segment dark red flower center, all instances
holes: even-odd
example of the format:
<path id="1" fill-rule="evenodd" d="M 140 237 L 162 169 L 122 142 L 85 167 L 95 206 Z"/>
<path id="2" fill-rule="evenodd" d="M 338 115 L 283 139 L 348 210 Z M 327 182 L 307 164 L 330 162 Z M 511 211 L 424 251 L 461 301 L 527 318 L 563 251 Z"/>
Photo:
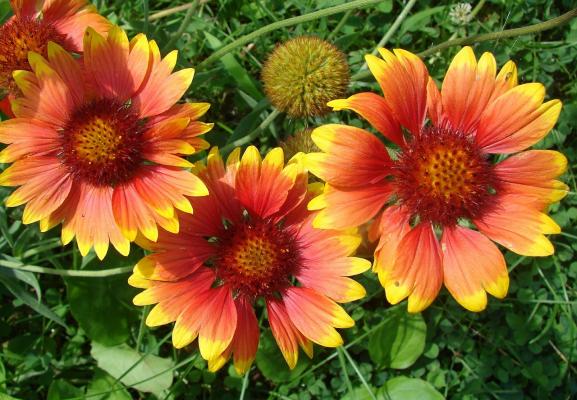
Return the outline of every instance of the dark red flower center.
<path id="1" fill-rule="evenodd" d="M 61 131 L 62 145 L 62 160 L 74 175 L 96 186 L 114 186 L 130 179 L 137 170 L 142 161 L 141 151 L 144 126 L 136 113 L 132 111 L 130 106 L 121 104 L 109 99 L 89 102 L 73 112 L 65 128 Z"/>
<path id="2" fill-rule="evenodd" d="M 12 77 L 12 72 L 16 70 L 30 70 L 28 59 L 28 52 L 32 51 L 40 54 L 46 57 L 48 41 L 52 41 L 64 46 L 67 38 L 58 32 L 52 25 L 35 18 L 15 18 L 0 27 L 0 89 L 12 91 L 14 88 Z"/>
<path id="3" fill-rule="evenodd" d="M 269 296 L 287 287 L 291 284 L 290 280 L 300 266 L 299 252 L 294 237 L 277 224 L 268 220 L 260 221 L 247 221 L 228 228 L 225 235 L 218 242 L 218 255 L 215 265 L 218 278 L 229 284 L 241 294 L 253 297 L 262 296 Z"/>
<path id="4" fill-rule="evenodd" d="M 469 219 L 478 218 L 490 208 L 493 202 L 492 197 L 497 189 L 498 180 L 496 179 L 492 164 L 476 145 L 470 136 L 447 128 L 427 127 L 419 135 L 415 135 L 402 152 L 395 164 L 394 178 L 400 202 L 413 217 L 417 217 L 422 221 L 427 221 L 444 226 L 456 224 L 462 218 Z"/>

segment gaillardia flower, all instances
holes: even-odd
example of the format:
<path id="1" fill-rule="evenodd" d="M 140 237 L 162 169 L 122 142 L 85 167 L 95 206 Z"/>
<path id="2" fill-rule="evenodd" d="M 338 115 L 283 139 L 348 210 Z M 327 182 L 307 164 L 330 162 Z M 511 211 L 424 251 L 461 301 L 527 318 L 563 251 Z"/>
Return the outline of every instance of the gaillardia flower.
<path id="1" fill-rule="evenodd" d="M 566 185 L 554 179 L 565 171 L 567 161 L 561 153 L 545 150 L 525 150 L 547 135 L 557 120 L 561 107 L 560 100 L 544 102 L 545 90 L 539 82 L 518 85 L 516 66 L 510 61 L 497 73 L 494 56 L 487 52 L 477 61 L 471 48 L 465 47 L 455 57 L 446 74 L 440 91 L 430 77 L 424 64 L 418 57 L 404 50 L 390 51 L 379 49 L 383 59 L 368 55 L 366 59 L 384 94 L 362 93 L 328 103 L 335 109 L 351 109 L 363 117 L 386 138 L 398 146 L 398 152 L 390 157 L 385 145 L 376 137 L 364 130 L 344 125 L 326 125 L 314 130 L 312 138 L 323 152 L 309 155 L 308 166 L 312 172 L 327 182 L 325 191 L 308 205 L 312 209 L 321 209 L 314 222 L 314 226 L 338 229 L 357 225 L 376 217 L 371 230 L 372 239 L 379 238 L 373 268 L 378 274 L 390 303 L 397 303 L 408 296 L 408 311 L 417 312 L 427 307 L 436 297 L 443 283 L 458 302 L 469 310 L 480 311 L 487 306 L 487 293 L 499 298 L 506 296 L 509 280 L 504 258 L 493 241 L 523 256 L 547 256 L 554 252 L 553 246 L 545 235 L 559 233 L 560 227 L 543 212 L 548 205 L 561 199 L 567 192 Z"/>
<path id="2" fill-rule="evenodd" d="M 194 70 L 187 69 L 172 73 L 177 57 L 176 50 L 161 59 L 157 44 L 141 34 L 129 42 L 123 30 L 113 26 L 106 39 L 90 28 L 86 31 L 82 64 L 54 42 L 48 44 L 47 59 L 34 52 L 28 53 L 32 71 L 18 71 L 13 75 L 22 95 L 11 103 L 16 118 L 0 123 L 0 142 L 10 144 L 0 154 L 0 162 L 13 164 L 0 175 L 0 185 L 19 186 L 5 201 L 11 207 L 26 204 L 22 221 L 27 224 L 40 221 L 40 229 L 44 231 L 62 222 L 62 242 L 69 243 L 75 236 L 81 253 L 85 256 L 93 245 L 98 257 L 104 258 L 110 243 L 122 254 L 129 253 L 129 242 L 135 239 L 138 231 L 151 240 L 156 240 L 158 233 L 157 224 L 172 232 L 178 232 L 178 222 L 175 208 L 187 212 L 193 212 L 188 196 L 199 196 L 208 194 L 205 186 L 194 174 L 182 168 L 193 166 L 181 157 L 209 145 L 198 137 L 213 126 L 196 121 L 209 108 L 208 104 L 175 104 L 190 86 Z"/>
<path id="3" fill-rule="evenodd" d="M 341 97 L 345 94 L 349 81 L 349 68 L 344 54 L 333 45 L 317 37 L 311 36 L 302 36 L 290 40 L 277 46 L 269 56 L 262 70 L 262 78 L 266 94 L 274 107 L 294 118 L 304 118 L 326 114 L 330 109 L 327 105 L 328 101 Z"/>
<path id="4" fill-rule="evenodd" d="M 0 97 L 3 97 L 1 92 L 12 92 L 15 87 L 12 77 L 14 71 L 31 69 L 28 60 L 28 52 L 32 51 L 46 57 L 48 43 L 51 41 L 58 44 L 69 51 L 76 52 L 82 51 L 83 38 L 86 27 L 91 27 L 101 34 L 107 32 L 111 26 L 107 19 L 98 14 L 95 7 L 85 0 L 9 0 L 15 15 L 0 27 Z"/>
<path id="5" fill-rule="evenodd" d="M 208 361 L 210 370 L 216 371 L 232 356 L 238 373 L 246 372 L 254 360 L 259 340 L 259 328 L 254 307 L 264 301 L 272 332 L 287 363 L 292 368 L 296 365 L 300 346 L 308 356 L 312 358 L 313 342 L 323 346 L 334 347 L 342 344 L 342 338 L 335 328 L 351 327 L 354 322 L 339 304 L 363 297 L 365 292 L 362 286 L 348 277 L 370 268 L 370 263 L 364 259 L 349 257 L 360 243 L 360 238 L 352 231 L 343 232 L 312 228 L 314 213 L 307 210 L 306 205 L 311 196 L 307 184 L 307 176 L 297 155 L 285 168 L 282 149 L 276 147 L 262 160 L 256 147 L 250 146 L 241 158 L 238 148 L 228 157 L 226 167 L 215 147 L 209 154 L 207 166 L 199 165 L 199 175 L 209 189 L 209 196 L 190 199 L 195 211 L 193 215 L 180 215 L 181 227 L 178 235 L 161 232 L 157 242 L 138 243 L 153 252 L 137 264 L 128 282 L 133 286 L 147 289 L 133 298 L 136 305 L 156 304 L 145 321 L 149 327 L 175 322 L 172 338 L 175 348 L 186 346 L 197 338 L 201 355 Z"/>

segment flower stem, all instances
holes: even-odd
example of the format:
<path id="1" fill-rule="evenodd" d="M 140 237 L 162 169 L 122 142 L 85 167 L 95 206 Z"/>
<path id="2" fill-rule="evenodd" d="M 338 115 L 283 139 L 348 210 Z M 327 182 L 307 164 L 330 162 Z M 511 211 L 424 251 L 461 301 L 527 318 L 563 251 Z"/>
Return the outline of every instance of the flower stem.
<path id="1" fill-rule="evenodd" d="M 303 15 L 282 20 L 265 26 L 239 38 L 217 50 L 198 65 L 197 70 L 204 68 L 210 64 L 236 48 L 244 45 L 265 34 L 278 29 L 295 25 L 339 13 L 379 3 L 382 0 L 354 0 L 347 3 L 317 11 Z"/>
<path id="2" fill-rule="evenodd" d="M 384 47 L 403 22 L 412 8 L 416 2 L 416 0 L 410 0 L 405 6 L 401 12 L 397 17 L 391 26 L 376 46 L 372 53 L 374 55 L 378 54 L 378 49 Z M 365 62 L 356 74 L 352 76 L 352 80 L 358 80 L 357 76 L 366 74 L 366 72 L 362 72 L 367 68 L 367 63 Z"/>
<path id="3" fill-rule="evenodd" d="M 164 49 L 171 49 L 179 38 L 180 38 L 190 23 L 194 13 L 198 0 L 193 0 L 190 5 L 184 18 L 178 30 L 171 37 L 164 47 Z"/>
<path id="4" fill-rule="evenodd" d="M 543 22 L 523 27 L 510 29 L 497 32 L 491 32 L 483 34 L 477 34 L 462 38 L 449 40 L 417 54 L 419 57 L 423 58 L 450 47 L 462 45 L 469 45 L 486 41 L 502 39 L 536 33 L 551 29 L 565 24 L 577 17 L 577 8 L 559 16 Z M 362 80 L 371 76 L 370 71 L 361 71 L 352 76 L 352 80 Z"/>
<path id="5" fill-rule="evenodd" d="M 182 11 L 184 11 L 192 7 L 194 3 L 188 3 L 186 4 L 177 6 L 164 10 L 162 10 L 150 15 L 148 21 L 152 21 L 166 17 Z"/>
<path id="6" fill-rule="evenodd" d="M 577 8 L 559 16 L 543 22 L 523 27 L 510 29 L 497 32 L 492 32 L 474 35 L 463 38 L 451 40 L 432 47 L 418 54 L 420 57 L 424 57 L 449 47 L 461 45 L 467 45 L 487 41 L 513 37 L 536 33 L 554 28 L 565 24 L 577 16 Z"/>
<path id="7" fill-rule="evenodd" d="M 0 260 L 0 267 L 2 267 L 24 271 L 31 272 L 69 277 L 94 278 L 104 277 L 125 274 L 131 271 L 134 267 L 121 267 L 95 271 L 89 270 L 62 270 L 32 265 L 23 265 L 18 263 L 5 260 Z"/>

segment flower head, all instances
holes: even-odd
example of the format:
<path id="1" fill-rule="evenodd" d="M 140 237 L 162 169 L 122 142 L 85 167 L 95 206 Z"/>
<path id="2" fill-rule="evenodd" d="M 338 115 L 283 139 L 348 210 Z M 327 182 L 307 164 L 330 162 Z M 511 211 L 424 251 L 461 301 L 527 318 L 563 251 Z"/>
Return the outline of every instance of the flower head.
<path id="1" fill-rule="evenodd" d="M 559 99 L 544 102 L 545 88 L 539 83 L 518 84 L 515 64 L 509 60 L 498 73 L 494 56 L 487 52 L 477 61 L 471 48 L 465 47 L 455 57 L 446 74 L 440 91 L 417 56 L 403 50 L 380 50 L 383 59 L 367 55 L 367 64 L 384 92 L 384 97 L 371 93 L 361 93 L 329 103 L 335 110 L 350 109 L 361 115 L 386 138 L 398 146 L 398 152 L 392 158 L 382 142 L 367 131 L 343 125 L 327 125 L 316 129 L 311 136 L 323 152 L 309 155 L 306 162 L 311 171 L 327 182 L 326 191 L 309 203 L 309 208 L 321 210 L 315 220 L 315 227 L 340 228 L 358 225 L 376 217 L 370 232 L 371 237 L 378 240 L 373 269 L 378 273 L 389 301 L 396 303 L 408 297 L 408 311 L 417 312 L 427 307 L 435 298 L 443 283 L 458 302 L 469 310 L 480 311 L 487 306 L 487 293 L 502 299 L 507 293 L 509 280 L 504 258 L 494 242 L 524 256 L 548 256 L 555 250 L 545 234 L 559 233 L 560 227 L 543 212 L 548 205 L 561 199 L 567 192 L 566 185 L 555 179 L 565 171 L 567 162 L 561 153 L 545 150 L 525 150 L 547 135 L 557 120 L 561 107 Z M 495 153 L 509 156 L 501 161 L 492 158 Z"/>
<path id="2" fill-rule="evenodd" d="M 85 0 L 56 0 L 52 1 L 22 0 L 9 0 L 15 15 L 0 27 L 0 91 L 14 91 L 15 85 L 11 75 L 15 70 L 31 70 L 28 60 L 28 52 L 32 51 L 46 57 L 48 45 L 50 41 L 58 44 L 69 51 L 78 52 L 82 50 L 83 35 L 87 27 L 93 27 L 97 32 L 104 33 L 109 30 L 110 24 L 106 19 L 98 14 L 94 6 Z"/>
<path id="3" fill-rule="evenodd" d="M 472 7 L 470 3 L 464 2 L 462 3 L 458 3 L 452 6 L 449 15 L 450 19 L 453 24 L 463 26 L 468 24 L 471 20 Z"/>
<path id="4" fill-rule="evenodd" d="M 289 136 L 283 141 L 280 143 L 280 147 L 284 150 L 285 158 L 287 161 L 300 152 L 305 153 L 316 152 L 320 150 L 312 140 L 311 136 L 312 130 L 311 128 L 307 128 L 297 132 L 293 135 Z"/>
<path id="5" fill-rule="evenodd" d="M 8 206 L 25 205 L 23 223 L 39 222 L 42 231 L 63 222 L 62 239 L 65 244 L 76 238 L 81 253 L 85 256 L 92 246 L 101 259 L 105 256 L 110 242 L 122 254 L 129 253 L 129 242 L 135 239 L 137 232 L 152 240 L 158 237 L 158 225 L 172 232 L 178 232 L 178 220 L 174 209 L 193 212 L 188 196 L 207 195 L 206 187 L 197 177 L 183 168 L 193 166 L 181 157 L 207 147 L 207 143 L 198 137 L 213 126 L 196 121 L 208 108 L 209 104 L 175 104 L 190 86 L 194 70 L 187 69 L 172 73 L 177 57 L 176 50 L 162 59 L 156 44 L 141 34 L 129 42 L 124 31 L 114 26 L 106 39 L 92 29 L 86 31 L 82 64 L 54 42 L 48 43 L 47 59 L 32 51 L 28 56 L 32 71 L 15 71 L 14 78 L 23 95 L 11 103 L 16 118 L 0 123 L 0 142 L 10 144 L 0 154 L 0 162 L 14 163 L 0 175 L 0 185 L 20 187 L 5 200 Z"/>
<path id="6" fill-rule="evenodd" d="M 259 339 L 259 331 L 255 310 L 257 300 L 264 299 L 272 332 L 289 366 L 293 368 L 297 363 L 299 347 L 312 357 L 312 342 L 333 348 L 343 343 L 336 329 L 350 327 L 355 323 L 337 303 L 351 301 L 364 296 L 364 288 L 347 276 L 359 273 L 371 267 L 369 261 L 349 256 L 360 243 L 360 237 L 353 232 L 314 229 L 312 225 L 314 214 L 305 208 L 311 196 L 307 184 L 307 175 L 296 157 L 285 167 L 281 148 L 274 149 L 262 160 L 256 147 L 249 147 L 240 160 L 240 149 L 236 149 L 229 157 L 225 165 L 215 147 L 210 153 L 207 166 L 200 166 L 199 175 L 209 189 L 209 196 L 191 199 L 195 210 L 193 215 L 181 214 L 181 229 L 178 235 L 162 232 L 156 244 L 149 241 L 141 244 L 153 252 L 138 263 L 129 281 L 130 285 L 147 289 L 133 298 L 136 305 L 156 304 L 145 321 L 150 327 L 175 322 L 172 338 L 175 347 L 181 348 L 197 338 L 201 354 L 208 361 L 210 370 L 218 370 L 232 355 L 237 372 L 246 373 L 255 357 Z"/>
<path id="7" fill-rule="evenodd" d="M 349 82 L 349 68 L 344 54 L 331 44 L 317 37 L 311 36 L 302 36 L 290 40 L 278 46 L 270 55 L 263 68 L 262 78 L 267 96 L 276 108 L 292 117 L 301 118 L 322 115 L 329 111 L 327 102 L 342 96 L 345 92 Z"/>

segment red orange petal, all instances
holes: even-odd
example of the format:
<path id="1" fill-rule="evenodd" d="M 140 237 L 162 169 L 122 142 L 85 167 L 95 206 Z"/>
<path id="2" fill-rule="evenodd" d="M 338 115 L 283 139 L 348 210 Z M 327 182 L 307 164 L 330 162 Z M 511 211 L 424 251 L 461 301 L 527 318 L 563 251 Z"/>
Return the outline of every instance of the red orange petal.
<path id="1" fill-rule="evenodd" d="M 545 92 L 543 85 L 536 83 L 529 83 L 514 87 L 491 103 L 482 114 L 476 137 L 476 143 L 489 153 L 511 153 L 523 150 L 531 146 L 543 138 L 552 128 L 556 122 L 561 109 L 561 101 L 555 100 L 543 103 Z"/>
<path id="2" fill-rule="evenodd" d="M 554 179 L 564 173 L 567 168 L 567 160 L 565 156 L 559 152 L 548 150 L 530 150 L 512 156 L 495 166 L 495 172 L 500 181 L 502 181 L 501 188 L 505 192 L 522 196 L 527 196 L 534 197 L 549 203 L 558 201 L 568 193 L 568 186 L 561 182 Z"/>
<path id="3" fill-rule="evenodd" d="M 435 299 L 441 287 L 443 279 L 441 248 L 430 223 L 423 223 L 411 229 L 402 239 L 398 246 L 393 269 L 384 286 L 387 298 L 390 303 L 395 304 L 409 296 L 408 307 L 408 312 L 420 312 L 429 306 Z"/>
<path id="4" fill-rule="evenodd" d="M 312 341 L 323 346 L 330 347 L 337 347 L 342 345 L 343 341 L 340 335 L 334 328 L 346 328 L 354 326 L 354 322 L 346 312 L 338 305 L 328 298 L 312 289 L 301 287 L 289 287 L 284 294 L 283 299 L 287 313 L 295 327 L 306 337 Z"/>
<path id="5" fill-rule="evenodd" d="M 383 60 L 369 54 L 365 57 L 369 68 L 377 80 L 384 94 L 385 99 L 396 119 L 413 134 L 420 132 L 426 115 L 427 94 L 426 89 L 429 77 L 427 69 L 423 62 L 415 55 L 402 49 L 395 49 L 394 53 L 382 48 L 378 50 Z"/>
<path id="6" fill-rule="evenodd" d="M 385 137 L 399 145 L 404 145 L 404 140 L 400 125 L 393 115 L 387 103 L 384 98 L 374 93 L 366 92 L 353 95 L 346 99 L 340 99 L 331 101 L 327 105 L 331 107 L 336 111 L 345 109 L 349 109 L 357 113 L 366 120 Z"/>
<path id="7" fill-rule="evenodd" d="M 454 129 L 468 133 L 473 132 L 478 125 L 481 115 L 491 100 L 495 86 L 496 70 L 496 62 L 494 56 L 487 52 L 483 54 L 477 63 L 473 50 L 467 46 L 462 49 L 454 58 L 450 65 L 443 82 L 441 94 L 444 114 Z"/>
<path id="8" fill-rule="evenodd" d="M 312 132 L 311 137 L 314 142 L 324 153 L 311 153 L 305 157 L 305 164 L 308 170 L 333 186 L 346 187 L 364 186 L 368 183 L 377 183 L 383 181 L 390 172 L 390 158 L 385 146 L 375 136 L 364 130 L 344 125 L 331 124 L 319 127 Z"/>
<path id="9" fill-rule="evenodd" d="M 312 343 L 295 327 L 287 313 L 284 303 L 280 300 L 268 299 L 266 303 L 269 321 L 273 335 L 290 369 L 292 369 L 297 365 L 299 350 L 299 344 L 312 357 Z"/>
<path id="10" fill-rule="evenodd" d="M 473 221 L 480 231 L 491 239 L 518 254 L 526 256 L 547 256 L 554 253 L 554 247 L 545 235 L 559 233 L 561 229 L 552 219 L 538 209 L 525 204 L 514 195 L 500 197 L 497 207 L 492 211 Z"/>
<path id="11" fill-rule="evenodd" d="M 316 216 L 314 222 L 314 227 L 325 229 L 343 229 L 357 226 L 368 221 L 376 215 L 382 208 L 388 200 L 392 192 L 391 186 L 387 183 L 383 183 L 378 185 L 367 185 L 363 188 L 347 189 L 333 188 L 327 184 L 323 194 L 313 199 L 308 206 L 310 210 L 320 210 Z"/>
<path id="12" fill-rule="evenodd" d="M 498 248 L 485 235 L 470 229 L 457 226 L 449 228 L 445 228 L 441 242 L 443 250 L 443 260 L 444 282 L 448 290 L 459 303 L 468 310 L 477 312 L 485 309 L 487 302 L 486 291 L 496 297 L 501 298 L 505 297 L 508 290 L 509 280 L 505 260 Z"/>

